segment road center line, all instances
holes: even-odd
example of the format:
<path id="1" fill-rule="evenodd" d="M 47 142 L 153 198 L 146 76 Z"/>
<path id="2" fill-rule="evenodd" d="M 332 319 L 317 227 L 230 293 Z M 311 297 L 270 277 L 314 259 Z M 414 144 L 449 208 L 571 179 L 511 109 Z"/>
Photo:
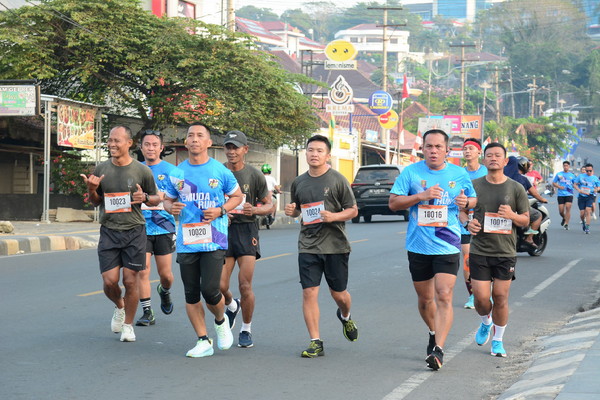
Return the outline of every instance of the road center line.
<path id="1" fill-rule="evenodd" d="M 523 298 L 532 298 L 538 294 L 567 272 L 583 259 L 578 259 L 573 261 L 572 261 L 554 274 L 538 285 L 533 289 L 529 292 L 524 295 Z"/>

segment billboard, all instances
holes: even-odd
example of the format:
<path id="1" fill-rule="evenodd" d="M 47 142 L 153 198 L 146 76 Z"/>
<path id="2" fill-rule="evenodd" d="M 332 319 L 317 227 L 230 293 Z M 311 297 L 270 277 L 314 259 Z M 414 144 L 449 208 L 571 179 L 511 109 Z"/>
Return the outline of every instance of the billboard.
<path id="1" fill-rule="evenodd" d="M 97 109 L 85 108 L 67 104 L 61 103 L 57 107 L 57 133 L 58 145 L 68 147 L 88 149 L 93 149 L 95 145 L 95 128 L 94 124 L 96 117 Z"/>
<path id="2" fill-rule="evenodd" d="M 40 110 L 40 91 L 39 86 L 33 85 L 0 85 L 0 116 L 34 116 L 39 114 Z"/>
<path id="3" fill-rule="evenodd" d="M 419 118 L 418 129 L 422 134 L 430 129 L 443 129 L 450 137 L 457 136 L 464 138 L 472 137 L 473 138 L 481 139 L 482 135 L 482 117 L 479 115 L 446 115 L 442 116 L 435 116 L 428 118 Z"/>

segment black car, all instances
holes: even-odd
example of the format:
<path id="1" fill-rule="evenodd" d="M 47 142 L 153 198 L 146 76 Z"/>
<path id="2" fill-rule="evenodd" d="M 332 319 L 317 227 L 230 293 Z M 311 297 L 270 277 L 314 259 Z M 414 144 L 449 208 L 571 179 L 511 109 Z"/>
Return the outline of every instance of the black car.
<path id="1" fill-rule="evenodd" d="M 400 174 L 403 167 L 398 165 L 391 165 L 382 164 L 378 165 L 369 165 L 360 167 L 351 186 L 356 199 L 359 213 L 357 217 L 353 218 L 351 222 L 358 223 L 362 215 L 365 222 L 371 222 L 372 215 L 399 215 L 403 216 L 405 221 L 408 220 L 408 210 L 393 211 L 389 209 L 388 203 L 391 189 L 396 179 Z"/>

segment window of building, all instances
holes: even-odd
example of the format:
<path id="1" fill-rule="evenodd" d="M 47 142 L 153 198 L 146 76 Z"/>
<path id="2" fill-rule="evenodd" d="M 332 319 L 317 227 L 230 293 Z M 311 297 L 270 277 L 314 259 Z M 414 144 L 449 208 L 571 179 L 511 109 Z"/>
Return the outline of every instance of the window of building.
<path id="1" fill-rule="evenodd" d="M 366 39 L 366 43 L 380 43 L 382 42 L 382 38 L 378 37 L 367 37 Z"/>

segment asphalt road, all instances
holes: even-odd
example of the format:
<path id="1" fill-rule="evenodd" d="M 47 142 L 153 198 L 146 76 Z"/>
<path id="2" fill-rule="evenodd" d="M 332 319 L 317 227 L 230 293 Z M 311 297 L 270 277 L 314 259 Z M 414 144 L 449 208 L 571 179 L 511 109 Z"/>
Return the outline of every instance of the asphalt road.
<path id="1" fill-rule="evenodd" d="M 555 198 L 551 198 L 550 244 L 543 256 L 534 258 L 520 253 L 511 298 L 511 316 L 505 336 L 506 360 L 489 356 L 489 345 L 478 347 L 472 337 L 480 321 L 474 311 L 462 309 L 467 292 L 459 278 L 455 292 L 455 322 L 445 347 L 445 366 L 438 372 L 429 371 L 424 364 L 427 331 L 416 310 L 416 298 L 410 279 L 404 246 L 407 223 L 392 217 L 373 217 L 373 223 L 347 224 L 352 246 L 349 289 L 353 297 L 353 317 L 359 326 L 360 340 L 351 344 L 342 336 L 341 325 L 335 316 L 336 308 L 325 286 L 321 292 L 321 334 L 327 356 L 312 360 L 298 357 L 309 341 L 301 311 L 301 289 L 298 282 L 296 242 L 298 225 L 294 224 L 261 231 L 263 258 L 257 264 L 254 286 L 257 302 L 253 325 L 254 349 L 215 350 L 215 356 L 202 359 L 186 359 L 185 352 L 194 345 L 196 339 L 185 314 L 182 288 L 176 263 L 174 292 L 175 312 L 167 317 L 158 310 L 158 296 L 152 296 L 158 320 L 154 327 L 136 327 L 137 343 L 120 343 L 119 336 L 110 332 L 111 304 L 102 293 L 95 249 L 2 257 L 0 264 L 3 285 L 0 294 L 3 316 L 0 326 L 0 398 L 15 399 L 146 398 L 283 399 L 493 399 L 513 383 L 527 367 L 536 348 L 536 338 L 552 332 L 578 310 L 589 307 L 597 298 L 600 285 L 599 252 L 600 221 L 592 224 L 592 234 L 584 235 L 573 221 L 571 232 L 559 228 Z M 238 325 L 233 329 L 237 344 Z M 209 334 L 214 337 L 214 329 L 209 325 Z"/>

